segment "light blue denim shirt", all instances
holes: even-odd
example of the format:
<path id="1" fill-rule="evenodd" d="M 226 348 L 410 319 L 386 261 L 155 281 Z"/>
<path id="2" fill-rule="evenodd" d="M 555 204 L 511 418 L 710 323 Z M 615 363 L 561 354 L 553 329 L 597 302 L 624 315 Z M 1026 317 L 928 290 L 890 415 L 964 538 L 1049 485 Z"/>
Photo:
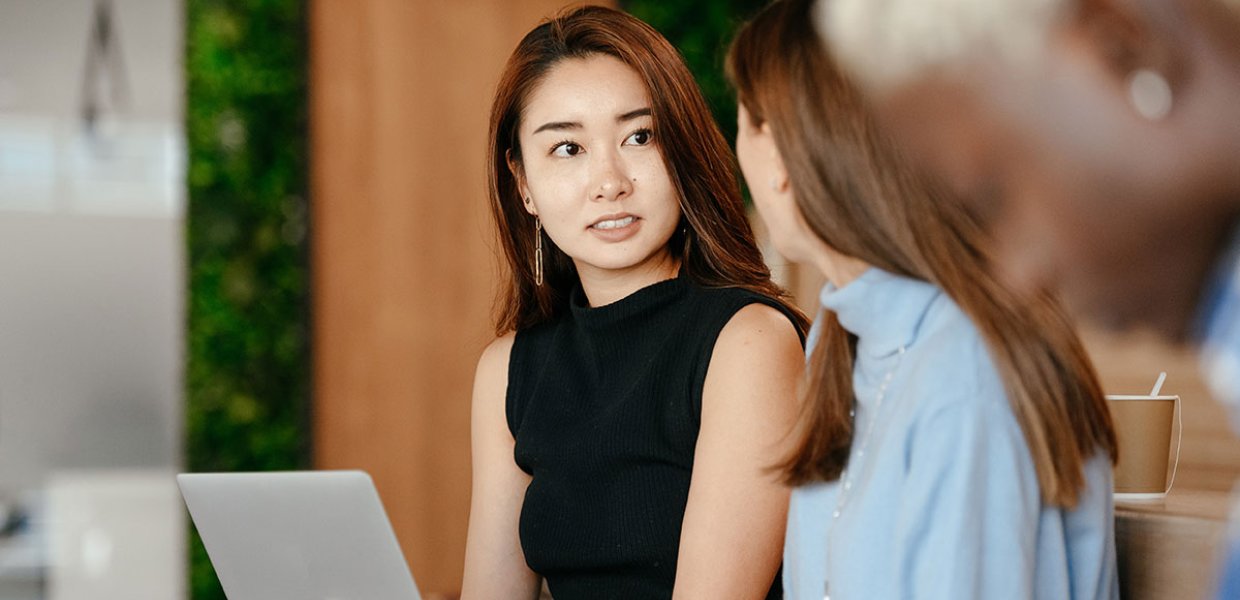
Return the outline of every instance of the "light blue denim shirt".
<path id="1" fill-rule="evenodd" d="M 971 322 L 948 297 L 931 285 L 872 268 L 843 288 L 824 287 L 821 297 L 824 309 L 836 312 L 843 327 L 858 337 L 854 378 L 857 432 L 849 462 L 851 490 L 838 519 L 832 520 L 841 486 L 839 482 L 803 486 L 792 493 L 785 546 L 784 583 L 788 599 L 822 599 L 828 574 L 832 600 L 931 599 L 1118 599 L 1114 538 L 1111 466 L 1101 451 L 1084 465 L 1085 488 L 1075 509 L 1065 510 L 1042 503 L 1033 461 L 986 346 Z M 879 384 L 889 371 L 894 373 L 877 413 L 875 409 Z M 858 448 L 871 419 L 877 419 L 863 456 Z"/>

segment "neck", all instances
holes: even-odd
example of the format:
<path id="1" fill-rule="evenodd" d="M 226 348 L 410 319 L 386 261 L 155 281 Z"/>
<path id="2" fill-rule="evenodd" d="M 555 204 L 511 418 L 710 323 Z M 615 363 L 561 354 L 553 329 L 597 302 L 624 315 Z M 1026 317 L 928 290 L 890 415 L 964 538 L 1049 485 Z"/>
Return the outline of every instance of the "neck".
<path id="1" fill-rule="evenodd" d="M 655 255 L 636 265 L 622 269 L 603 269 L 574 260 L 584 293 L 591 307 L 603 306 L 620 300 L 645 287 L 676 277 L 681 263 L 665 249 Z"/>
<path id="2" fill-rule="evenodd" d="M 861 260 L 839 253 L 820 240 L 815 236 L 813 246 L 809 252 L 808 263 L 818 270 L 825 278 L 837 288 L 841 288 L 852 282 L 869 268 L 869 264 Z"/>
<path id="3" fill-rule="evenodd" d="M 1150 329 L 1171 342 L 1186 342 L 1194 324 L 1201 318 L 1216 276 L 1235 236 L 1236 219 L 1213 218 L 1167 225 L 1166 237 L 1171 240 L 1190 240 L 1185 242 L 1152 245 L 1142 253 L 1133 255 L 1129 262 L 1141 267 L 1130 269 L 1114 269 L 1102 276 L 1082 275 L 1074 278 L 1064 289 L 1067 297 L 1076 308 L 1105 329 Z M 1133 290 L 1149 290 L 1153 285 L 1154 293 L 1133 293 Z"/>

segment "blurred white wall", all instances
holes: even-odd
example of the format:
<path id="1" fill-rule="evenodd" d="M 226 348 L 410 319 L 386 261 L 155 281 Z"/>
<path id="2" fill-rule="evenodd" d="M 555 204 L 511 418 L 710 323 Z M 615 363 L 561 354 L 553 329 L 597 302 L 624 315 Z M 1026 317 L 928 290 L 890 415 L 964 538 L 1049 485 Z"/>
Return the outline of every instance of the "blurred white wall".
<path id="1" fill-rule="evenodd" d="M 183 45 L 182 2 L 171 0 L 0 0 L 0 517 L 16 503 L 39 504 L 46 486 L 65 471 L 76 473 L 80 498 L 89 498 L 91 481 L 111 490 L 108 472 L 174 473 L 181 463 L 184 272 Z M 152 568 L 184 569 L 180 500 L 163 489 L 153 501 L 168 504 L 169 510 L 151 510 L 146 501 L 134 501 L 149 517 L 141 533 L 174 546 L 147 549 L 164 555 Z M 22 598 L 4 584 L 9 559 L 43 543 L 39 523 L 55 523 L 57 515 L 47 512 L 25 529 L 0 535 L 0 598 Z M 111 4 L 110 55 L 91 43 L 98 4 Z M 84 94 L 97 98 L 100 116 L 93 131 L 82 123 Z M 95 60 L 95 86 L 85 89 L 89 60 Z M 46 593 L 46 582 L 27 587 L 36 598 Z M 153 535 L 151 531 L 171 531 L 178 535 Z M 114 88 L 127 92 L 117 101 Z M 114 498 L 105 510 L 117 511 Z"/>
<path id="2" fill-rule="evenodd" d="M 0 83 L 0 111 L 72 117 L 78 105 L 89 32 L 95 0 L 0 0 Z M 175 0 L 111 0 L 116 33 L 122 50 L 125 69 L 129 76 L 134 114 L 150 119 L 179 122 L 182 114 L 183 85 L 181 72 L 183 39 L 182 2 Z"/>

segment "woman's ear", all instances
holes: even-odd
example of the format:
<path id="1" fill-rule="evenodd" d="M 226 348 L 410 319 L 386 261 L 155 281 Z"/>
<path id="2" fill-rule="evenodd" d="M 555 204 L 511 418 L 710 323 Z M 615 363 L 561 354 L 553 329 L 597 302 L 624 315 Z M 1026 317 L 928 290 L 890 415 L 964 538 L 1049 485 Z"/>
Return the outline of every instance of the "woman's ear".
<path id="1" fill-rule="evenodd" d="M 770 164 L 770 180 L 769 185 L 772 191 L 782 193 L 788 193 L 790 189 L 789 175 L 780 151 L 774 141 L 769 121 L 764 121 L 759 129 L 763 137 L 771 141 L 768 148 Z"/>
<path id="2" fill-rule="evenodd" d="M 1173 87 L 1183 76 L 1183 56 L 1179 56 L 1177 39 L 1187 34 L 1182 27 L 1187 15 L 1177 13 L 1184 9 L 1174 2 L 1153 2 L 1141 0 L 1080 0 L 1071 20 L 1070 35 L 1086 47 L 1119 85 L 1129 86 L 1134 73 L 1145 72 L 1156 74 Z"/>
<path id="3" fill-rule="evenodd" d="M 534 204 L 526 182 L 523 168 L 519 160 L 513 158 L 512 150 L 508 149 L 505 153 L 505 158 L 507 166 L 513 176 L 515 182 L 524 207 L 529 214 L 537 216 L 537 210 Z"/>

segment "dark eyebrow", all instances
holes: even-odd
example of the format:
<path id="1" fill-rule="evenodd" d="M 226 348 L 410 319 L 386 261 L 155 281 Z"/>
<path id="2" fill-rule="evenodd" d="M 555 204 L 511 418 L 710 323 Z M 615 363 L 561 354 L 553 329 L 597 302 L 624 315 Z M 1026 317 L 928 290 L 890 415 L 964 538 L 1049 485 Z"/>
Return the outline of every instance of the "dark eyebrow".
<path id="1" fill-rule="evenodd" d="M 550 122 L 542 125 L 535 129 L 533 133 L 536 134 L 546 130 L 565 130 L 580 129 L 582 128 L 582 124 L 578 122 Z"/>
<path id="2" fill-rule="evenodd" d="M 636 109 L 625 113 L 617 117 L 617 122 L 624 122 L 635 119 L 639 117 L 648 116 L 652 116 L 652 110 L 648 107 Z"/>
<path id="3" fill-rule="evenodd" d="M 533 135 L 543 131 L 552 130 L 559 131 L 580 129 L 584 126 L 579 122 L 575 122 L 564 121 L 560 122 L 549 122 L 542 125 L 535 129 Z M 626 122 L 640 117 L 652 115 L 652 110 L 648 107 L 641 108 L 629 111 L 618 116 L 616 120 L 619 123 Z"/>

